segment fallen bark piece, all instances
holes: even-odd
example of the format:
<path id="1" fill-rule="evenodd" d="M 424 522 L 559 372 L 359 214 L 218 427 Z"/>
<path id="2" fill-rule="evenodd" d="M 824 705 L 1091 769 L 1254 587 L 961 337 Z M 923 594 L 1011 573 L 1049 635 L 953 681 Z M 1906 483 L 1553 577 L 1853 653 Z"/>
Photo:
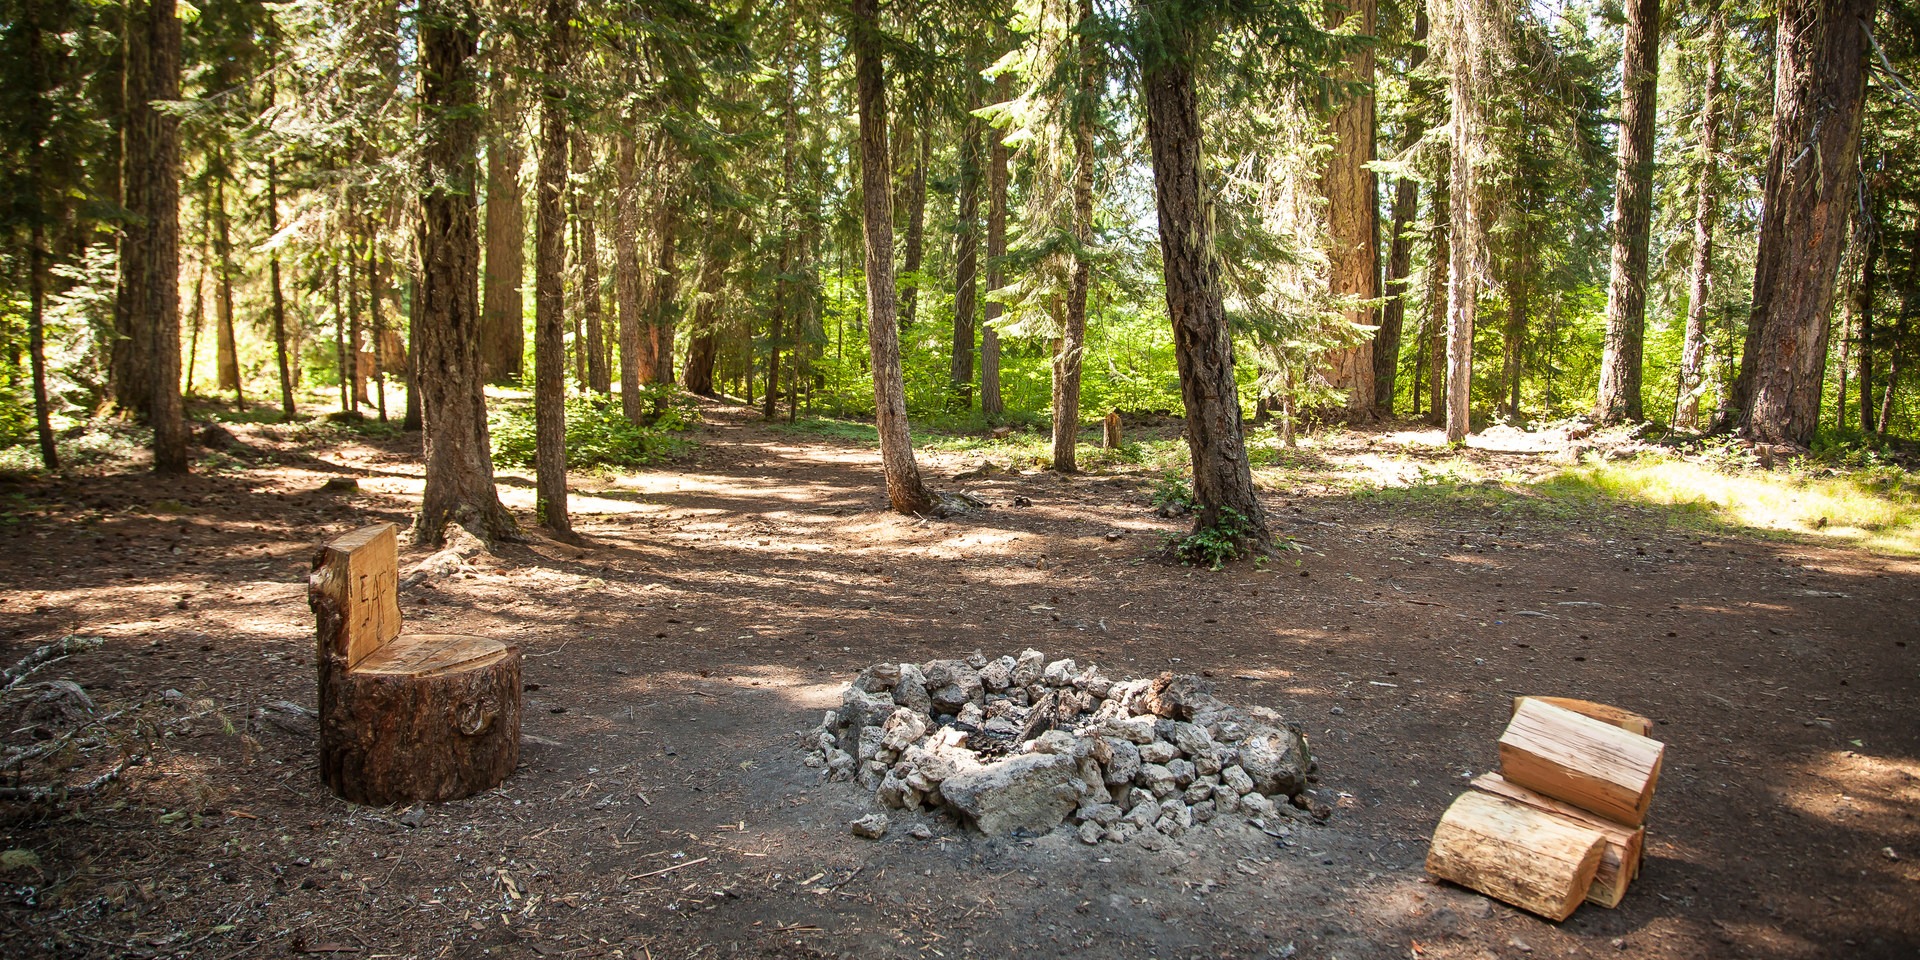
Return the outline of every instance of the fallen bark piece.
<path id="1" fill-rule="evenodd" d="M 1643 823 L 1656 786 L 1664 754 L 1664 744 L 1535 698 L 1523 698 L 1498 745 L 1502 775 L 1509 781 L 1629 827 Z"/>
<path id="2" fill-rule="evenodd" d="M 1643 737 L 1650 737 L 1653 725 L 1649 718 L 1617 707 L 1592 701 L 1560 697 L 1516 696 L 1512 707 L 1516 713 L 1524 701 L 1535 700 L 1572 711 L 1619 728 Z"/>
<path id="3" fill-rule="evenodd" d="M 1558 922 L 1570 915 L 1587 896 L 1607 842 L 1602 832 L 1566 818 L 1502 797 L 1470 790 L 1458 798 L 1438 822 L 1430 847 L 1426 867 L 1431 874 Z"/>
<path id="4" fill-rule="evenodd" d="M 1482 791 L 1565 817 L 1602 833 L 1607 840 L 1586 901 L 1608 908 L 1618 907 L 1630 883 L 1637 877 L 1644 849 L 1646 827 L 1630 827 L 1607 820 L 1510 782 L 1497 773 L 1489 773 L 1473 779 L 1472 786 Z"/>

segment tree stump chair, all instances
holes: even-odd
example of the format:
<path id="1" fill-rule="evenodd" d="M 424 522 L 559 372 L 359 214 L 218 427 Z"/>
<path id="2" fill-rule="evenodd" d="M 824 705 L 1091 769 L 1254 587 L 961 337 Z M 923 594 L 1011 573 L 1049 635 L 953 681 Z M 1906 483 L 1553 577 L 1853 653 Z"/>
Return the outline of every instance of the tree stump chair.
<path id="1" fill-rule="evenodd" d="M 513 771 L 518 759 L 521 719 L 521 656 L 518 647 L 487 638 L 436 634 L 401 635 L 395 526 L 384 523 L 366 527 L 332 541 L 317 551 L 309 581 L 309 602 L 317 620 L 320 769 L 323 781 L 344 800 L 375 805 L 458 799 L 497 786 Z"/>

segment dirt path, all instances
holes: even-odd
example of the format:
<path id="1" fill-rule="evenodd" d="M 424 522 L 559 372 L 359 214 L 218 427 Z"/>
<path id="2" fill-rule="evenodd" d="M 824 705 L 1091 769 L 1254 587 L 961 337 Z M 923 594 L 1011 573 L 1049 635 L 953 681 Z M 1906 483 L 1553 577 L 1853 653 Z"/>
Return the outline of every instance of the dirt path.
<path id="1" fill-rule="evenodd" d="M 8 956 L 374 956 L 1321 957 L 1913 957 L 1920 948 L 1920 628 L 1920 564 L 1775 540 L 1698 536 L 1632 511 L 1570 523 L 1447 505 L 1417 509 L 1339 495 L 1269 497 L 1276 524 L 1308 548 L 1275 564 L 1210 573 L 1151 560 L 1171 523 L 1148 510 L 1151 477 L 1020 475 L 963 485 L 995 506 L 958 522 L 887 515 L 874 453 L 854 444 L 765 429 L 744 412 L 714 409 L 693 463 L 612 480 L 580 479 L 573 505 L 585 546 L 534 541 L 401 598 L 414 629 L 510 637 L 526 651 L 528 742 L 518 774 L 486 796 L 413 812 L 349 807 L 315 782 L 311 740 L 247 718 L 264 700 L 312 698 L 305 568 L 313 545 L 372 519 L 406 520 L 420 477 L 407 442 L 305 448 L 242 432 L 259 454 L 240 470 L 164 486 L 133 474 L 0 489 L 13 521 L 0 530 L 0 660 L 69 632 L 109 638 L 66 666 L 105 707 L 153 700 L 162 748 L 105 801 L 70 816 L 0 806 L 0 847 L 34 850 L 41 864 L 0 875 L 0 954 Z M 1195 829 L 1165 851 L 1081 844 L 1067 835 L 987 841 L 933 819 L 934 839 L 857 840 L 844 825 L 870 807 L 851 784 L 820 785 L 796 744 L 861 665 L 1031 647 L 1130 677 L 1171 669 L 1212 675 L 1224 699 L 1273 708 L 1308 727 L 1333 819 L 1292 821 L 1278 838 L 1242 826 Z M 1423 878 L 1426 835 L 1468 776 L 1489 770 L 1511 695 L 1561 694 L 1615 702 L 1655 717 L 1669 746 L 1642 877 L 1618 911 L 1586 908 L 1558 927 Z M 939 484 L 975 461 L 922 456 Z M 502 491 L 525 518 L 531 482 L 506 477 Z M 361 477 L 355 494 L 320 491 L 330 476 Z"/>

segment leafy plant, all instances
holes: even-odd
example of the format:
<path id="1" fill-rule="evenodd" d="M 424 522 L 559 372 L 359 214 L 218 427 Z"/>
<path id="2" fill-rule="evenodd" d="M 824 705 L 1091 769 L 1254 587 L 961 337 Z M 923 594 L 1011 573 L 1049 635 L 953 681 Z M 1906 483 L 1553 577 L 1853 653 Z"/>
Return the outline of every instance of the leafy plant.
<path id="1" fill-rule="evenodd" d="M 1215 524 L 1198 528 L 1184 537 L 1170 537 L 1170 550 L 1177 559 L 1186 564 L 1206 566 L 1213 570 L 1219 570 L 1225 563 L 1242 556 L 1245 538 L 1255 529 L 1245 516 L 1231 509 L 1222 509 Z"/>
<path id="2" fill-rule="evenodd" d="M 679 435 L 697 424 L 697 407 L 691 397 L 669 386 L 647 387 L 649 415 L 645 424 L 634 424 L 623 415 L 619 398 L 591 395 L 570 397 L 565 404 L 567 461 L 569 468 L 616 467 L 639 467 L 670 460 L 685 454 L 693 444 Z M 498 407 L 489 418 L 494 462 L 499 467 L 530 468 L 534 464 L 536 443 L 532 404 L 518 403 Z"/>
<path id="3" fill-rule="evenodd" d="M 1183 475 L 1175 473 L 1164 474 L 1156 484 L 1149 501 L 1161 517 L 1183 516 L 1192 512 L 1198 505 L 1190 483 Z"/>

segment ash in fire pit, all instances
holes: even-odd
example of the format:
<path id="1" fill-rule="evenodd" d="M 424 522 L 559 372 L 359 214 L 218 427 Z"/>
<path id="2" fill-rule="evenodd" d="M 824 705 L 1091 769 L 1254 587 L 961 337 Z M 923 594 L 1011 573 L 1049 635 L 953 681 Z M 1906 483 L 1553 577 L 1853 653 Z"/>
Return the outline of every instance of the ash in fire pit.
<path id="1" fill-rule="evenodd" d="M 1068 659 L 1047 662 L 1042 652 L 1028 648 L 1021 656 L 871 665 L 845 691 L 842 704 L 809 737 L 808 765 L 823 769 L 826 780 L 853 780 L 874 791 L 882 806 L 907 810 L 946 809 L 986 834 L 1043 833 L 1070 822 L 1087 844 L 1135 839 L 1152 844 L 1228 813 L 1266 821 L 1281 812 L 1277 805 L 1301 796 L 1314 763 L 1303 734 L 1266 709 L 1239 710 L 1212 696 L 1209 685 L 1195 676 L 1166 673 L 1152 679 L 1114 680 Z"/>

